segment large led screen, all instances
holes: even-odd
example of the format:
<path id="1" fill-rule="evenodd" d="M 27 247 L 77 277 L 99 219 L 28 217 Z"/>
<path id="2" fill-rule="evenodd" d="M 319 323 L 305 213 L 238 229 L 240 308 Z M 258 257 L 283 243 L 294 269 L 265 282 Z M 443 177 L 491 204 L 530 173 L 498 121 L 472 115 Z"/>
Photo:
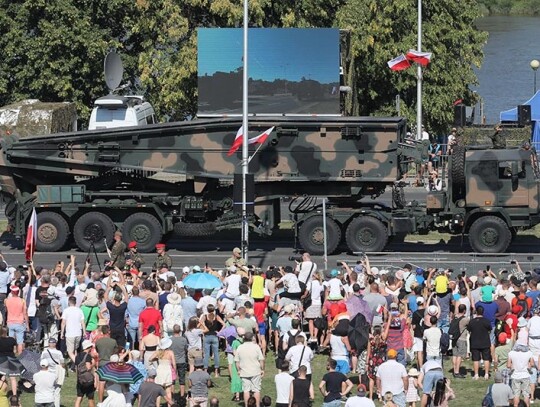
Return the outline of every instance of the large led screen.
<path id="1" fill-rule="evenodd" d="M 339 29 L 254 28 L 248 30 L 248 66 L 249 82 L 248 86 L 249 114 L 339 114 Z M 243 41 L 243 29 L 202 28 L 198 30 L 198 116 L 242 115 Z"/>

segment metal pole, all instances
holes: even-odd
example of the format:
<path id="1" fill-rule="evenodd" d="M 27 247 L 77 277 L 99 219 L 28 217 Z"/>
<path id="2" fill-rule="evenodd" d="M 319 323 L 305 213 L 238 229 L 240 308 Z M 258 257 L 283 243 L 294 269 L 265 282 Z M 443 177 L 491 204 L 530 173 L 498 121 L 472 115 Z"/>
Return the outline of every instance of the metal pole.
<path id="1" fill-rule="evenodd" d="M 534 93 L 532 94 L 536 94 L 537 88 L 537 71 L 535 68 L 534 73 Z"/>
<path id="2" fill-rule="evenodd" d="M 248 0 L 244 0 L 243 19 L 243 119 L 242 123 L 243 131 L 242 156 L 242 237 L 241 245 L 243 257 L 246 262 L 248 262 L 249 238 L 249 228 L 247 210 L 247 178 L 249 162 L 248 159 Z"/>
<path id="3" fill-rule="evenodd" d="M 417 128 L 417 140 L 422 140 L 422 68 L 418 63 L 417 66 Z M 418 36 L 417 51 L 421 52 L 422 44 L 422 0 L 418 0 Z"/>
<path id="4" fill-rule="evenodd" d="M 328 268 L 327 247 L 327 237 L 326 216 L 326 198 L 323 198 L 323 230 L 324 250 L 324 260 L 325 270 L 329 269 Z"/>
<path id="5" fill-rule="evenodd" d="M 398 117 L 401 116 L 400 109 L 400 96 L 398 93 L 396 96 L 396 109 Z"/>

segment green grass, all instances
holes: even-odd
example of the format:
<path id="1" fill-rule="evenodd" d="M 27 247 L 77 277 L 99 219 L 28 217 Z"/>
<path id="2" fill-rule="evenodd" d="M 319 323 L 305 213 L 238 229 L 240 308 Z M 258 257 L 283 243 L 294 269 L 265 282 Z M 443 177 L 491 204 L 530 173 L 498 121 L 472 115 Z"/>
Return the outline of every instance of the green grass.
<path id="1" fill-rule="evenodd" d="M 473 381 L 470 377 L 470 372 L 471 366 L 469 361 L 464 364 L 467 367 L 469 375 L 467 379 L 451 379 L 451 384 L 456 394 L 456 399 L 449 404 L 453 407 L 463 407 L 480 406 L 487 387 L 492 381 L 483 381 L 485 380 Z M 225 407 L 237 407 L 237 404 L 231 401 L 232 395 L 230 392 L 226 360 L 222 358 L 221 365 L 221 377 L 214 380 L 216 386 L 210 389 L 210 396 L 217 396 L 220 400 L 220 406 Z M 263 381 L 262 395 L 269 395 L 275 403 L 275 393 L 274 376 L 277 372 L 274 361 L 274 354 L 270 351 L 267 356 L 265 374 Z M 325 372 L 326 360 L 327 356 L 321 355 L 316 355 L 312 365 L 313 375 L 313 382 L 315 389 L 315 399 L 314 406 L 322 406 L 322 397 L 318 390 L 318 386 Z M 61 396 L 61 404 L 66 407 L 74 405 L 76 396 L 75 389 L 75 376 L 72 372 L 63 386 Z M 34 394 L 24 394 L 21 399 L 23 407 L 34 405 Z M 451 368 L 451 360 L 445 360 L 445 372 Z M 358 379 L 357 375 L 351 375 L 352 382 L 358 383 Z M 83 401 L 83 406 L 87 405 L 87 401 Z M 446 374 L 449 378 L 452 375 Z M 178 391 L 178 385 L 175 390 Z"/>

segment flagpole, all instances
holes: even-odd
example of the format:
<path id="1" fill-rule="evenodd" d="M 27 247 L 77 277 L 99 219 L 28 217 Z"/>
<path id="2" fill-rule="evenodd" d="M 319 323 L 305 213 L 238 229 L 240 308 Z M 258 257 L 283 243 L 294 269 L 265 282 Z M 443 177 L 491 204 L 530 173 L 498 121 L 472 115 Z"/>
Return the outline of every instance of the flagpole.
<path id="1" fill-rule="evenodd" d="M 422 140 L 422 68 L 420 64 L 417 64 L 417 137 L 415 138 L 419 141 Z M 421 53 L 422 43 L 422 0 L 418 0 L 418 36 L 417 51 Z"/>
<path id="2" fill-rule="evenodd" d="M 248 263 L 249 233 L 249 228 L 247 212 L 247 179 L 249 162 L 248 143 L 248 0 L 244 0 L 243 9 L 243 119 L 242 123 L 243 127 L 242 160 L 242 224 L 241 247 L 244 260 Z"/>

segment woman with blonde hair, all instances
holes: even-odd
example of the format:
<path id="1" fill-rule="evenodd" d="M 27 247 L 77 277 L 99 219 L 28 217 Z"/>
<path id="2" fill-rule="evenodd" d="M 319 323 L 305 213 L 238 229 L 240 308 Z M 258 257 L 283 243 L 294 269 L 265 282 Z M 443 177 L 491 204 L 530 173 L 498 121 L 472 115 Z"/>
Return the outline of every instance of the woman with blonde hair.
<path id="1" fill-rule="evenodd" d="M 176 372 L 176 363 L 174 354 L 170 349 L 173 341 L 168 337 L 163 339 L 159 342 L 158 349 L 150 358 L 150 362 L 154 362 L 157 361 L 157 368 L 156 370 L 157 374 L 155 378 L 155 383 L 163 387 L 169 399 L 172 399 L 172 385 L 175 379 L 172 372 Z"/>
<path id="2" fill-rule="evenodd" d="M 321 308 L 322 310 L 321 294 L 324 293 L 324 288 L 321 281 L 322 281 L 321 273 L 317 271 L 313 274 L 313 278 L 306 286 L 307 297 L 310 295 L 311 303 L 305 310 L 305 317 L 308 321 L 309 331 L 310 335 L 309 342 L 317 342 L 318 332 L 319 331 L 314 322 L 318 318 L 322 318 Z"/>

